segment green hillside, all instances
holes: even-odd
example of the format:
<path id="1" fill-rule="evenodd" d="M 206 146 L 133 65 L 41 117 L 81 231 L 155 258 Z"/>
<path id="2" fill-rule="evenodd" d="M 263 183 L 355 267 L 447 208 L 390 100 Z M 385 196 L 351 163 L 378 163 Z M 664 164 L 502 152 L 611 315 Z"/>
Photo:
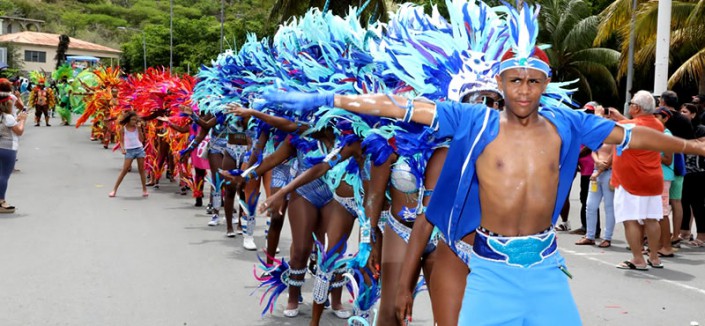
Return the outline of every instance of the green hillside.
<path id="1" fill-rule="evenodd" d="M 45 24 L 42 31 L 67 35 L 88 41 L 124 50 L 123 67 L 129 71 L 140 71 L 143 65 L 142 34 L 137 29 L 144 31 L 147 47 L 147 65 L 152 66 L 169 66 L 169 24 L 170 2 L 165 0 L 75 0 L 65 1 L 51 0 L 47 1 L 27 0 L 0 0 L 0 15 L 21 17 L 44 20 Z M 213 0 L 175 0 L 173 4 L 174 66 L 178 71 L 195 70 L 200 64 L 207 63 L 220 52 L 220 29 L 221 1 Z M 236 44 L 241 44 L 247 31 L 253 32 L 259 35 L 270 34 L 276 24 L 269 22 L 269 12 L 276 0 L 224 0 L 224 48 L 229 48 Z M 117 27 L 127 27 L 127 31 Z"/>

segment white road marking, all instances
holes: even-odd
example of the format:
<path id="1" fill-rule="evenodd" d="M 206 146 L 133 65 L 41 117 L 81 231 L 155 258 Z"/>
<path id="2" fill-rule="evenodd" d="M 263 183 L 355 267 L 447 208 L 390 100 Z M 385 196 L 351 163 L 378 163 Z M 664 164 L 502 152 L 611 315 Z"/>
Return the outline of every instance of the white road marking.
<path id="1" fill-rule="evenodd" d="M 643 275 L 649 278 L 667 283 L 685 289 L 693 291 L 700 294 L 705 295 L 705 289 L 703 289 L 685 284 L 681 282 L 669 280 L 652 274 L 645 271 L 641 271 Z M 576 251 L 560 248 L 561 251 L 572 255 L 586 258 L 586 259 L 601 263 L 602 264 L 615 267 L 613 266 L 617 265 L 613 262 L 609 262 L 595 257 L 593 256 L 603 255 L 599 253 L 581 253 Z"/>

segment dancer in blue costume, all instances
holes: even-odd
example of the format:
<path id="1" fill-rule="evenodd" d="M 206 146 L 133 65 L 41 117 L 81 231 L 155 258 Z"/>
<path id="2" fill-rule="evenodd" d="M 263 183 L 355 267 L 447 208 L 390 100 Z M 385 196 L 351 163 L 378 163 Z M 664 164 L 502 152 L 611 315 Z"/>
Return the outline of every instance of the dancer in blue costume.
<path id="1" fill-rule="evenodd" d="M 477 229 L 470 261 L 471 272 L 467 278 L 466 291 L 459 319 L 460 325 L 580 325 L 581 321 L 568 285 L 569 273 L 558 251 L 553 226 L 568 192 L 581 143 L 595 150 L 603 143 L 617 144 L 622 150 L 627 148 L 705 154 L 705 144 L 667 136 L 646 128 L 623 126 L 616 127 L 614 122 L 571 110 L 541 105 L 541 99 L 549 84 L 551 71 L 545 53 L 534 46 L 538 27 L 529 25 L 536 21 L 537 11 L 525 4 L 520 13 L 511 8 L 512 50 L 503 55 L 496 81 L 505 98 L 506 109 L 500 113 L 485 106 L 444 102 L 407 101 L 403 97 L 383 95 L 344 96 L 321 92 L 315 94 L 273 92 L 265 96 L 268 102 L 277 103 L 288 109 L 306 110 L 323 106 L 332 106 L 356 112 L 409 120 L 431 126 L 439 137 L 453 137 L 447 159 L 438 182 L 445 187 L 436 190 L 428 208 L 427 217 L 443 234 L 449 243 L 456 244 Z"/>
<path id="2" fill-rule="evenodd" d="M 282 198 L 295 191 L 304 185 L 321 178 L 327 185 L 335 200 L 331 202 L 333 215 L 323 215 L 320 221 L 320 231 L 330 244 L 346 243 L 351 233 L 354 220 L 363 214 L 363 201 L 365 185 L 369 180 L 364 157 L 360 144 L 360 137 L 369 127 L 366 122 L 357 116 L 342 110 L 334 110 L 319 118 L 314 128 L 308 129 L 305 133 L 316 139 L 319 145 L 325 147 L 327 155 L 306 155 L 304 161 L 310 168 L 300 174 L 278 192 L 264 202 L 261 206 L 262 211 L 267 210 Z M 335 289 L 345 284 L 342 274 L 343 270 L 331 270 L 323 259 L 319 256 L 316 279 L 319 284 L 318 279 L 330 279 L 330 288 Z M 314 300 L 320 304 L 326 300 L 328 291 L 326 284 L 319 291 L 314 285 Z M 317 319 L 320 314 L 315 305 L 313 319 Z"/>
<path id="3" fill-rule="evenodd" d="M 392 210 L 386 227 L 393 232 L 385 232 L 382 259 L 382 296 L 378 321 L 382 324 L 396 324 L 411 318 L 413 295 L 421 268 L 428 288 L 434 313 L 434 321 L 441 325 L 456 325 L 463 293 L 462 288 L 468 268 L 439 237 L 439 233 L 426 219 L 424 209 L 432 195 L 447 152 L 448 140 L 403 130 L 386 135 L 383 129 L 363 141 L 369 149 L 380 153 L 372 153 L 376 163 L 385 153 L 394 152 L 393 159 L 400 155 L 391 169 L 391 182 Z M 425 15 L 422 7 L 406 4 L 391 18 L 380 46 L 371 54 L 385 65 L 384 75 L 391 75 L 401 80 L 394 93 L 425 97 L 431 100 L 459 100 L 484 103 L 491 106 L 493 101 L 501 97 L 493 78 L 499 67 L 499 58 L 507 49 L 507 34 L 505 24 L 493 10 L 481 2 L 464 0 L 447 1 L 450 20 L 446 22 L 435 9 L 432 15 Z M 375 193 L 378 188 L 373 185 L 369 192 L 370 204 L 366 206 L 367 213 L 376 226 L 381 196 Z M 373 182 L 383 183 L 390 179 L 390 162 L 386 162 L 386 169 L 372 168 Z M 369 260 L 374 267 L 378 255 L 376 249 Z M 386 150 L 386 143 L 393 143 L 395 150 Z M 405 149 L 411 149 L 412 155 L 401 155 Z M 379 141 L 377 135 L 382 136 L 387 141 Z M 441 269 L 432 268 L 441 265 Z"/>
<path id="4" fill-rule="evenodd" d="M 288 134 L 266 123 L 263 119 L 267 119 L 268 114 L 260 111 L 238 107 L 230 108 L 230 113 L 240 116 L 244 118 L 254 117 L 259 124 L 259 135 L 253 139 L 254 145 L 252 150 L 252 154 L 246 168 L 256 165 L 261 159 L 274 153 L 286 138 Z M 285 196 L 278 201 L 271 204 L 272 209 L 267 211 L 268 216 L 267 227 L 265 231 L 266 244 L 266 262 L 271 265 L 275 256 L 279 251 L 278 246 L 281 232 L 286 214 L 279 213 L 287 211 L 289 196 Z M 266 172 L 261 179 L 268 199 L 281 189 L 294 179 L 290 172 L 293 168 L 293 160 L 288 160 L 278 165 L 271 170 Z"/>

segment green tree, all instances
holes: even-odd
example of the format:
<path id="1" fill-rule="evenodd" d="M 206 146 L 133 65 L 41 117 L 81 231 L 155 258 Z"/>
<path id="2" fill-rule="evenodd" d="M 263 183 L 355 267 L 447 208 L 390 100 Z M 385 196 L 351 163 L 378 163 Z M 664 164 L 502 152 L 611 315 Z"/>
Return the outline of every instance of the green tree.
<path id="1" fill-rule="evenodd" d="M 589 3 L 583 0 L 547 0 L 541 2 L 542 7 L 540 13 L 540 29 L 539 42 L 551 45 L 546 51 L 554 72 L 552 79 L 556 81 L 566 81 L 577 80 L 579 90 L 575 97 L 578 102 L 584 103 L 591 100 L 597 100 L 601 102 L 612 102 L 619 93 L 613 73 L 617 66 L 619 59 L 619 51 L 607 48 L 593 47 L 592 45 L 597 33 L 597 27 L 599 23 L 599 17 L 591 15 L 591 8 Z"/>
<path id="2" fill-rule="evenodd" d="M 8 43 L 0 43 L 0 48 L 7 48 L 7 60 L 6 64 L 10 67 L 6 70 L 6 72 L 10 71 L 13 72 L 22 70 L 24 68 L 23 64 L 22 55 L 19 50 L 15 45 Z M 6 77 L 10 75 L 7 73 Z"/>
<path id="3" fill-rule="evenodd" d="M 377 20 L 386 21 L 387 17 L 388 5 L 386 0 L 310 0 L 306 1 L 290 0 L 277 0 L 272 7 L 270 14 L 270 18 L 282 23 L 293 17 L 302 15 L 310 8 L 314 7 L 322 9 L 327 4 L 329 9 L 336 15 L 343 16 L 347 15 L 351 6 L 359 8 L 367 3 L 367 4 L 361 16 L 361 21 Z"/>
<path id="4" fill-rule="evenodd" d="M 669 82 L 669 88 L 678 84 L 686 84 L 693 81 L 697 82 L 700 93 L 705 93 L 705 23 L 705 0 L 672 1 L 671 29 L 669 53 L 669 69 L 672 73 Z M 658 2 L 639 0 L 636 12 L 635 29 L 635 52 L 634 59 L 635 71 L 652 72 L 655 58 L 657 20 L 658 16 Z M 631 11 L 632 0 L 616 0 L 601 13 L 601 22 L 595 44 L 601 44 L 616 35 L 620 39 L 622 54 L 620 60 L 618 76 L 624 76 L 627 70 Z"/>

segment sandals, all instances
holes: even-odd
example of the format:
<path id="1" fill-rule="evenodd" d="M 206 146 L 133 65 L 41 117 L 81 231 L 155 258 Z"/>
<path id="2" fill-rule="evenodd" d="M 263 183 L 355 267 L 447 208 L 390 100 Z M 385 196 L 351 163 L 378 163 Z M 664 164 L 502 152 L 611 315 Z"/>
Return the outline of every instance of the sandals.
<path id="1" fill-rule="evenodd" d="M 107 195 L 111 198 L 112 198 L 116 196 L 116 191 L 112 191 Z"/>
<path id="2" fill-rule="evenodd" d="M 647 265 L 653 267 L 651 268 L 663 269 L 664 267 L 663 263 L 654 264 L 650 259 L 647 259 Z"/>
<path id="3" fill-rule="evenodd" d="M 697 239 L 695 239 L 693 240 L 688 242 L 688 245 L 692 247 L 705 247 L 705 242 L 701 240 Z"/>
<path id="4" fill-rule="evenodd" d="M 1 203 L 0 201 L 0 213 L 5 213 L 9 214 L 10 213 L 14 213 L 16 209 L 14 206 L 9 205 L 6 201 L 2 201 Z"/>
<path id="5" fill-rule="evenodd" d="M 600 248 L 607 248 L 611 247 L 611 240 L 604 240 L 597 246 Z"/>
<path id="6" fill-rule="evenodd" d="M 615 267 L 619 269 L 632 270 L 637 270 L 644 271 L 648 270 L 649 266 L 648 265 L 644 266 L 638 266 L 631 262 L 631 261 L 626 260 Z"/>
<path id="7" fill-rule="evenodd" d="M 568 231 L 570 230 L 570 226 L 569 222 L 562 222 L 555 226 L 555 231 Z"/>
<path id="8" fill-rule="evenodd" d="M 585 237 L 583 237 L 574 244 L 576 245 L 595 245 L 595 240 L 593 239 L 589 239 Z"/>

